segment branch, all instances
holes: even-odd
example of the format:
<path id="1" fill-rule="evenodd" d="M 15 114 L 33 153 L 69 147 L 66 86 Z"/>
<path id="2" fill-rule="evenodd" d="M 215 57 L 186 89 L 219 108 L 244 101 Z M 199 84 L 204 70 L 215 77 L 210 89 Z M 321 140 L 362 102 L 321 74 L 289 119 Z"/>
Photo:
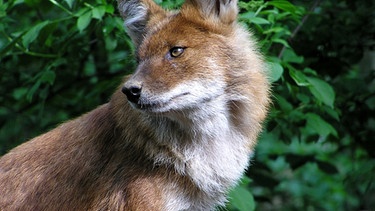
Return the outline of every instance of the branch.
<path id="1" fill-rule="evenodd" d="M 302 20 L 296 28 L 294 29 L 292 34 L 288 40 L 290 43 L 293 40 L 296 35 L 301 29 L 305 22 L 306 22 L 310 15 L 320 3 L 321 0 L 315 0 L 313 4 L 310 8 L 308 13 L 304 16 Z M 279 60 L 282 57 L 287 47 L 285 46 L 284 45 L 280 52 L 278 56 Z"/>

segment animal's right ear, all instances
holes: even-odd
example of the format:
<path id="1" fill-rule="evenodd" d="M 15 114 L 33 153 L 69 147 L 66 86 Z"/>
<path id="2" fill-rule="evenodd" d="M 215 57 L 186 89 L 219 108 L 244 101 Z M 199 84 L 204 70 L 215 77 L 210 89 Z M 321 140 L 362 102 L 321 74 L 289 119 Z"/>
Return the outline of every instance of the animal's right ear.
<path id="1" fill-rule="evenodd" d="M 137 47 L 141 43 L 144 37 L 147 32 L 147 26 L 159 19 L 166 16 L 166 12 L 152 0 L 118 0 L 118 7 L 119 11 L 125 22 L 125 25 L 128 30 L 127 31 L 129 35 L 133 41 L 133 42 Z"/>

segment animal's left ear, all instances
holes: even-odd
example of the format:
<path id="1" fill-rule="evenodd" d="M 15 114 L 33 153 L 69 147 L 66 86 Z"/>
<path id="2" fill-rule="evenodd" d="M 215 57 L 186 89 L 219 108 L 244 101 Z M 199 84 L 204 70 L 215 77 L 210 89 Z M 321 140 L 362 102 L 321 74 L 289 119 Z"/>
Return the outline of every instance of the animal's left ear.
<path id="1" fill-rule="evenodd" d="M 139 46 L 148 30 L 148 25 L 154 25 L 166 16 L 166 11 L 159 6 L 152 0 L 117 0 L 118 6 L 119 11 L 125 22 L 125 25 L 128 30 L 127 31 L 133 42 L 135 46 Z"/>
<path id="2" fill-rule="evenodd" d="M 233 23 L 236 19 L 238 14 L 237 0 L 188 0 L 185 2 L 185 6 L 188 7 L 197 9 L 200 13 L 201 16 L 205 19 L 210 19 L 215 21 L 219 21 L 225 24 L 229 24 Z"/>

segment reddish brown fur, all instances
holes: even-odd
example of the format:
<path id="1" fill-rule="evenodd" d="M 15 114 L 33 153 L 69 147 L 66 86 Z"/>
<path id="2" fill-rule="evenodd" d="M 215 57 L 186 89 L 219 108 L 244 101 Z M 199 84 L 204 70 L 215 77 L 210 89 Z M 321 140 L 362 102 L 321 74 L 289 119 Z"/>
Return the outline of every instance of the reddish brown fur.
<path id="1" fill-rule="evenodd" d="M 117 123 L 112 115 L 115 109 L 119 110 L 126 115 L 130 109 L 122 93 L 116 93 L 120 99 L 121 105 L 114 105 L 106 104 L 87 114 L 75 120 L 66 123 L 55 129 L 24 144 L 2 157 L 0 164 L 0 188 L 1 192 L 0 203 L 1 210 L 53 210 L 57 209 L 64 210 L 161 210 L 162 204 L 160 189 L 163 184 L 161 178 L 165 177 L 165 170 L 154 168 L 152 163 L 146 159 L 135 155 L 144 153 L 130 146 L 122 146 L 127 143 L 117 141 L 121 135 L 120 128 L 116 127 Z M 135 126 L 127 129 L 129 133 L 138 133 L 139 127 L 135 123 L 139 121 L 133 117 L 124 119 L 130 125 Z M 149 134 L 145 133 L 143 138 L 147 139 Z"/>

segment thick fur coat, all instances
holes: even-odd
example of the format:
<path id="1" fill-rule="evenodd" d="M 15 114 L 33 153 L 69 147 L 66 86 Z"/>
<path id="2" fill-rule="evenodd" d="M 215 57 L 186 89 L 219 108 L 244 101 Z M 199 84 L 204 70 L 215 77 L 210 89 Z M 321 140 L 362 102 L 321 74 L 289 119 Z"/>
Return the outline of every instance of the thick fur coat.
<path id="1" fill-rule="evenodd" d="M 227 193 L 238 181 L 248 166 L 248 161 L 253 152 L 262 123 L 265 119 L 269 102 L 269 85 L 267 81 L 264 63 L 252 37 L 236 20 L 238 12 L 236 0 L 187 0 L 179 11 L 166 11 L 150 0 L 118 0 L 118 8 L 125 21 L 127 32 L 135 44 L 138 66 L 133 75 L 126 77 L 109 102 L 82 116 L 67 122 L 54 129 L 19 146 L 0 158 L 0 210 L 162 210 L 212 210 L 225 203 Z"/>

